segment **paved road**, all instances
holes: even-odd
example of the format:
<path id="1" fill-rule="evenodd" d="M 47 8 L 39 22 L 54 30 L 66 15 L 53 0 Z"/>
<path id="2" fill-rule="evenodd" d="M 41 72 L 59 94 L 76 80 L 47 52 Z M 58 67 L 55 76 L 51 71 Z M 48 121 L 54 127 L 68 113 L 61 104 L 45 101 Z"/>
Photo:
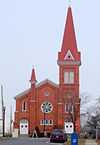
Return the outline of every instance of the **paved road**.
<path id="1" fill-rule="evenodd" d="M 85 145 L 97 145 L 96 141 L 94 140 L 86 140 L 86 141 Z"/>
<path id="2" fill-rule="evenodd" d="M 45 138 L 39 138 L 41 139 L 35 138 L 37 139 L 33 138 L 28 138 L 22 139 L 18 138 L 20 139 L 16 139 L 5 141 L 0 141 L 0 145 L 64 145 L 60 143 L 51 143 L 50 144 L 49 139 Z"/>

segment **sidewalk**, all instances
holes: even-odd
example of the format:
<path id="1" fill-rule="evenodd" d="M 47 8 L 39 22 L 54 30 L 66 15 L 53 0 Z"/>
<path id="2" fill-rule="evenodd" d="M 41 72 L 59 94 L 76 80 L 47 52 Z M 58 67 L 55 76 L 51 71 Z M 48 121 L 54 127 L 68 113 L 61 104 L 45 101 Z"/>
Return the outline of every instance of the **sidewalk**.
<path id="1" fill-rule="evenodd" d="M 96 141 L 94 140 L 86 140 L 86 141 L 85 145 L 97 145 Z"/>

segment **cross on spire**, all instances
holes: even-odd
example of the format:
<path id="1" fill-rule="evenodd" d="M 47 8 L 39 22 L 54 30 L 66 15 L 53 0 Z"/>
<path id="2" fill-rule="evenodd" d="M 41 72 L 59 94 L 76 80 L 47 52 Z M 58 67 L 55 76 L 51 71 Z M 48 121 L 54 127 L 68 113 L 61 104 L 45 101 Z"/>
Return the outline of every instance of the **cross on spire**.
<path id="1" fill-rule="evenodd" d="M 69 0 L 69 7 L 71 3 L 71 0 Z"/>

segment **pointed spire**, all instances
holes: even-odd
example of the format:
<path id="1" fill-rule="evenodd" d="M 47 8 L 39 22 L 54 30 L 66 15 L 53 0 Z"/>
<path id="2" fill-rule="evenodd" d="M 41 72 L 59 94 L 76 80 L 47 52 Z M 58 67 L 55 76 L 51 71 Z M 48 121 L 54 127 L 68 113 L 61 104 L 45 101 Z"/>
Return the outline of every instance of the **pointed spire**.
<path id="1" fill-rule="evenodd" d="M 67 47 L 71 47 L 72 50 L 73 48 L 74 52 L 76 50 L 77 52 L 77 47 L 75 33 L 73 20 L 71 8 L 70 6 L 68 9 L 67 21 L 66 22 L 64 35 L 63 39 L 62 50 L 66 49 L 70 49 Z"/>
<path id="2" fill-rule="evenodd" d="M 74 58 L 73 61 L 81 61 L 80 60 L 80 55 L 77 48 L 76 38 L 75 33 L 73 20 L 71 8 L 69 5 L 68 11 L 67 18 L 65 26 L 64 36 L 63 37 L 63 41 L 62 45 L 61 52 L 59 52 L 58 57 L 58 62 L 61 61 L 72 61 L 71 59 L 67 60 L 64 59 L 66 55 L 68 52 L 69 50 Z"/>
<path id="3" fill-rule="evenodd" d="M 31 79 L 30 80 L 31 84 L 35 84 L 37 82 L 36 79 L 35 75 L 35 71 L 34 66 L 32 70 Z"/>

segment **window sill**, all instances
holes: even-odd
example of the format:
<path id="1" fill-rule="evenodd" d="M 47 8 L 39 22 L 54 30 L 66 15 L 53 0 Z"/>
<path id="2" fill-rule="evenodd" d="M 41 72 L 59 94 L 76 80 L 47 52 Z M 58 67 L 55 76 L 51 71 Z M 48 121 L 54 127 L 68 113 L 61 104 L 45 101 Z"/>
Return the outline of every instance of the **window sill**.
<path id="1" fill-rule="evenodd" d="M 72 114 L 74 112 L 64 112 L 67 114 L 71 113 Z"/>
<path id="2" fill-rule="evenodd" d="M 22 112 L 27 112 L 27 110 L 22 110 Z"/>

